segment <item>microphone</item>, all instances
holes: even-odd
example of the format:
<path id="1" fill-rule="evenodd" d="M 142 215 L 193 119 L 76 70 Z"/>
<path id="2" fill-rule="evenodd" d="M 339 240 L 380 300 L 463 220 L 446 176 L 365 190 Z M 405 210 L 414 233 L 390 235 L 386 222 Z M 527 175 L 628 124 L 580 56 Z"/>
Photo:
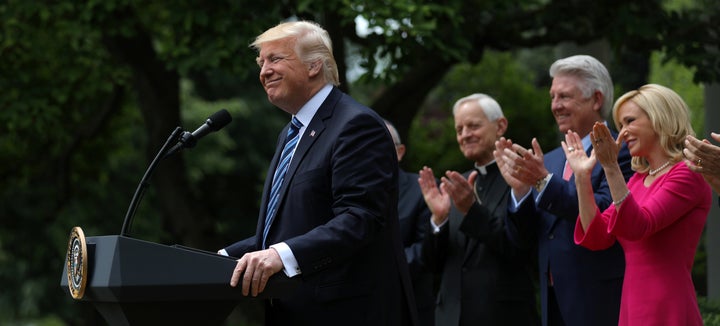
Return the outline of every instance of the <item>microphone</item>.
<path id="1" fill-rule="evenodd" d="M 221 129 L 231 122 L 232 118 L 226 109 L 221 109 L 210 116 L 203 125 L 202 125 L 193 132 L 184 131 L 179 139 L 177 144 L 170 149 L 165 155 L 165 158 L 185 148 L 191 148 L 195 146 L 198 140 L 211 132 L 220 130 Z"/>

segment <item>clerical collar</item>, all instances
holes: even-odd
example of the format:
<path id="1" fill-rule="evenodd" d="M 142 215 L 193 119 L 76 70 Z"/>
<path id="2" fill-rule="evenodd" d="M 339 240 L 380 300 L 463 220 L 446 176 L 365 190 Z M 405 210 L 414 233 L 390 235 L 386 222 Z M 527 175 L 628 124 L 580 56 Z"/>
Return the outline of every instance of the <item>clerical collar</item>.
<path id="1" fill-rule="evenodd" d="M 487 175 L 487 167 L 495 163 L 495 160 L 492 160 L 492 161 L 486 164 L 481 166 L 476 163 L 474 165 L 475 169 L 477 169 L 481 175 Z"/>

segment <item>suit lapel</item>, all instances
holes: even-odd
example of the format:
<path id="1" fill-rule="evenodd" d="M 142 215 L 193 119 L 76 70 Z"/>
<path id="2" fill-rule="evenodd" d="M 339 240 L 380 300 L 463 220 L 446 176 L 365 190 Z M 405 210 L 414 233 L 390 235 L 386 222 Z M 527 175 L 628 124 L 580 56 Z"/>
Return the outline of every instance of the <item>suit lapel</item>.
<path id="1" fill-rule="evenodd" d="M 548 163 L 546 166 L 547 170 L 557 176 L 562 180 L 566 158 L 563 150 L 559 147 L 558 149 L 548 154 L 546 157 Z M 544 230 L 546 234 L 551 232 L 558 220 L 558 217 L 552 214 L 548 214 L 549 223 L 545 224 L 546 229 Z M 574 173 L 570 180 L 565 182 L 574 182 Z"/>
<path id="2" fill-rule="evenodd" d="M 315 142 L 322 137 L 323 132 L 325 129 L 325 121 L 331 117 L 338 99 L 342 94 L 337 88 L 333 88 L 329 95 L 321 105 L 304 132 L 298 144 L 289 167 L 282 187 L 280 191 L 280 204 L 284 200 L 288 187 L 295 175 L 299 167 L 304 159 L 310 151 Z"/>

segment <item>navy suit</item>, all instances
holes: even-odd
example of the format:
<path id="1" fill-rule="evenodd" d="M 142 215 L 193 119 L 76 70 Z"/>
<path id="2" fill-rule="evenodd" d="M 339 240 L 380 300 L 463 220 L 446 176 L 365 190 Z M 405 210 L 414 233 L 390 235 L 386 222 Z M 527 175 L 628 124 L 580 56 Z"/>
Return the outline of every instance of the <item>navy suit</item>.
<path id="1" fill-rule="evenodd" d="M 558 147 L 544 156 L 545 167 L 553 175 L 547 184 L 543 194 L 538 203 L 533 200 L 538 197 L 535 190 L 520 206 L 517 212 L 507 215 L 510 221 L 508 230 L 512 237 L 524 246 L 538 245 L 538 258 L 540 277 L 540 288 L 543 325 L 549 325 L 548 317 L 549 281 L 552 276 L 554 293 L 565 325 L 595 325 L 600 326 L 617 325 L 625 264 L 623 251 L 617 243 L 607 250 L 593 251 L 575 244 L 573 236 L 578 213 L 578 202 L 574 176 L 568 181 L 563 180 L 562 176 L 566 158 L 562 148 Z M 602 211 L 612 203 L 612 197 L 601 165 L 597 163 L 592 172 L 591 180 L 597 205 Z M 626 180 L 633 174 L 630 165 L 631 157 L 625 144 L 619 152 L 618 161 Z M 617 137 L 617 133 L 613 132 L 613 137 Z"/>
<path id="2" fill-rule="evenodd" d="M 298 263 L 301 273 L 293 278 L 300 278 L 300 284 L 294 292 L 266 303 L 266 325 L 402 325 L 417 317 L 409 307 L 414 305 L 406 261 L 399 238 L 397 211 L 398 189 L 398 165 L 393 142 L 381 118 L 370 109 L 358 103 L 334 87 L 307 127 L 297 147 L 281 188 L 277 214 L 272 223 L 267 240 L 268 245 L 283 242 L 287 243 Z M 280 134 L 277 147 L 264 188 L 256 236 L 236 243 L 226 248 L 229 255 L 239 257 L 246 252 L 260 250 L 271 181 L 289 124 Z"/>
<path id="3" fill-rule="evenodd" d="M 425 202 L 418 182 L 419 174 L 406 172 L 401 170 L 399 174 L 399 194 L 398 209 L 401 237 L 405 250 L 417 306 L 420 325 L 427 326 L 434 325 L 434 316 L 435 302 L 433 276 L 431 269 L 426 266 L 422 258 L 422 248 L 423 240 L 428 230 L 431 213 Z"/>

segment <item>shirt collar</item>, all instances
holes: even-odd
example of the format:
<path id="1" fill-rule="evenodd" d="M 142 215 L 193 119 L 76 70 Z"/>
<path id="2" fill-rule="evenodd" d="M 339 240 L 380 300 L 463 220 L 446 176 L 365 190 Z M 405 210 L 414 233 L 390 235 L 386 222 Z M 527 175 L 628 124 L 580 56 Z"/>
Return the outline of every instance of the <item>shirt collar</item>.
<path id="1" fill-rule="evenodd" d="M 589 134 L 584 137 L 583 137 L 581 141 L 582 141 L 583 147 L 585 152 L 587 152 L 589 149 L 591 145 L 590 134 Z"/>
<path id="2" fill-rule="evenodd" d="M 333 87 L 331 84 L 326 84 L 323 88 L 314 95 L 298 112 L 295 116 L 303 125 L 303 128 L 301 128 L 301 134 L 304 130 L 306 126 L 307 127 L 322 104 L 326 99 L 331 91 Z"/>

